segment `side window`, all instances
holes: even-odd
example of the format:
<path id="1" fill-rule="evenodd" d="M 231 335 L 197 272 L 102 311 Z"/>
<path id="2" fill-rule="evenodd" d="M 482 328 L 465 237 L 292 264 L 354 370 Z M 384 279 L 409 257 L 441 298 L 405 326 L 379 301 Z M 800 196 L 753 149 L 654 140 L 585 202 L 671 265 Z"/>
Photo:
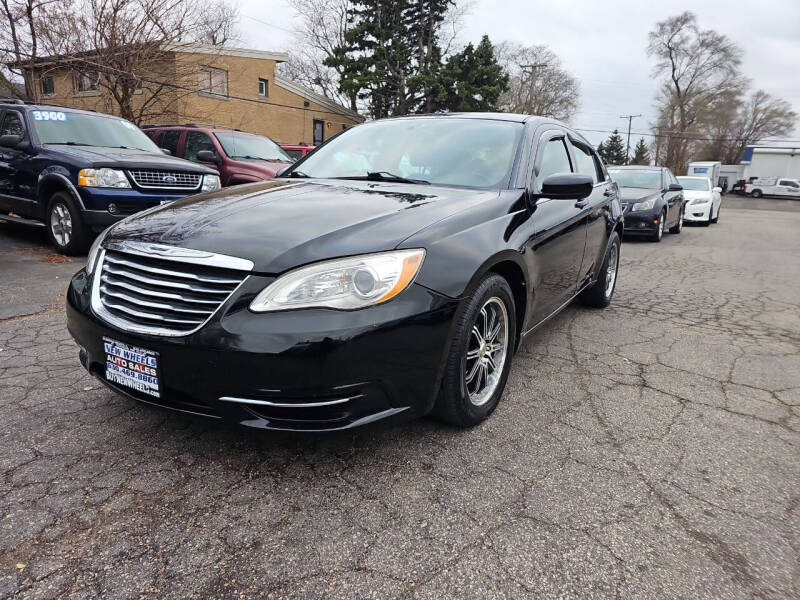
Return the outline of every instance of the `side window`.
<path id="1" fill-rule="evenodd" d="M 192 131 L 187 132 L 184 147 L 184 154 L 183 158 L 187 160 L 198 162 L 197 157 L 198 152 L 206 150 L 210 151 L 216 154 L 216 150 L 209 136 L 202 132 Z"/>
<path id="2" fill-rule="evenodd" d="M 178 145 L 181 134 L 181 130 L 165 130 L 162 134 L 158 144 L 160 148 L 164 148 L 170 151 L 173 157 L 178 155 Z"/>
<path id="3" fill-rule="evenodd" d="M 20 114 L 15 111 L 7 111 L 3 120 L 2 125 L 0 128 L 0 135 L 17 135 L 24 138 L 25 132 L 25 128 Z"/>
<path id="4" fill-rule="evenodd" d="M 556 173 L 568 173 L 572 171 L 569 157 L 563 138 L 555 138 L 546 142 L 540 147 L 541 157 L 539 161 L 539 167 L 536 175 L 539 186 L 547 177 Z"/>
<path id="5" fill-rule="evenodd" d="M 587 147 L 579 143 L 572 143 L 576 162 L 576 172 L 585 175 L 592 177 L 593 184 L 597 183 L 601 180 L 598 171 L 598 167 L 595 161 L 592 151 Z"/>

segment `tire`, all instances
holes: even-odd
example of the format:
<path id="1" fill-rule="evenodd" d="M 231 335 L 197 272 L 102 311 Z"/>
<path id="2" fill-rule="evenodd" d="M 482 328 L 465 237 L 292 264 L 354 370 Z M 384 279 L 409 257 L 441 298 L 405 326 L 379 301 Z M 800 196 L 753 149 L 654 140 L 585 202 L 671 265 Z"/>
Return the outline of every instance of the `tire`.
<path id="1" fill-rule="evenodd" d="M 761 198 L 763 195 L 762 191 L 758 189 L 754 190 L 753 190 L 751 195 L 752 195 L 753 198 Z"/>
<path id="2" fill-rule="evenodd" d="M 684 213 L 683 207 L 680 211 L 679 216 L 678 223 L 670 228 L 669 231 L 672 234 L 680 234 L 682 230 L 683 225 Z"/>
<path id="3" fill-rule="evenodd" d="M 48 203 L 45 215 L 45 223 L 50 241 L 59 253 L 69 255 L 77 255 L 86 253 L 91 242 L 91 232 L 84 222 L 72 199 L 68 193 L 59 191 L 52 195 Z"/>
<path id="4" fill-rule="evenodd" d="M 621 245 L 619 235 L 614 231 L 610 238 L 603 261 L 600 268 L 597 280 L 592 286 L 584 290 L 579 296 L 579 300 L 583 305 L 596 308 L 605 308 L 611 303 L 617 280 Z"/>
<path id="5" fill-rule="evenodd" d="M 471 427 L 485 420 L 495 409 L 504 390 L 511 364 L 516 341 L 516 314 L 513 294 L 507 281 L 497 274 L 491 273 L 483 277 L 470 295 L 465 298 L 456 315 L 455 329 L 448 355 L 441 387 L 434 411 L 441 420 L 459 427 Z M 493 328 L 498 322 L 500 326 L 487 344 L 484 338 L 487 326 Z M 486 351 L 492 346 L 491 339 L 502 345 L 491 351 Z"/>
<path id="6" fill-rule="evenodd" d="M 657 243 L 661 242 L 663 236 L 664 230 L 664 223 L 667 215 L 666 210 L 661 213 L 658 226 L 653 234 L 651 234 L 650 239 L 653 242 Z"/>

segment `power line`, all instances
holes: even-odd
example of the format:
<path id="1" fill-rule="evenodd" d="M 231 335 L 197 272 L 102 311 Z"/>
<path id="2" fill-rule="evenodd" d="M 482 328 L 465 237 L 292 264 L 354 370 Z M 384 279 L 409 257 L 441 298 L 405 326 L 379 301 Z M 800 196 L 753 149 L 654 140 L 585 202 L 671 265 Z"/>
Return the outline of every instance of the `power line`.
<path id="1" fill-rule="evenodd" d="M 683 139 L 697 141 L 730 142 L 739 142 L 750 141 L 743 138 L 735 138 L 703 137 L 684 134 L 680 134 L 676 132 L 653 133 L 649 132 L 639 132 L 631 131 L 632 135 L 657 138 L 662 138 Z M 800 144 L 800 139 L 788 139 L 764 138 L 756 141 L 763 143 L 765 142 L 774 143 Z M 572 127 L 575 131 L 602 133 L 613 133 L 618 130 L 610 130 Z"/>

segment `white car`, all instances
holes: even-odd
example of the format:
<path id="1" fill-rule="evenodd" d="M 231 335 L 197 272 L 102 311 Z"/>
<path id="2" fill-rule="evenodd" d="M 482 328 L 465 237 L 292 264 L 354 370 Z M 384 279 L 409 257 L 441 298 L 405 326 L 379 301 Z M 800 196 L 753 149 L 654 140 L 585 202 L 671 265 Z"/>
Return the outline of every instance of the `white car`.
<path id="1" fill-rule="evenodd" d="M 707 225 L 718 222 L 721 206 L 721 187 L 712 187 L 710 179 L 706 177 L 688 176 L 677 176 L 678 181 L 683 188 L 685 203 L 684 221 L 691 222 L 697 222 Z"/>

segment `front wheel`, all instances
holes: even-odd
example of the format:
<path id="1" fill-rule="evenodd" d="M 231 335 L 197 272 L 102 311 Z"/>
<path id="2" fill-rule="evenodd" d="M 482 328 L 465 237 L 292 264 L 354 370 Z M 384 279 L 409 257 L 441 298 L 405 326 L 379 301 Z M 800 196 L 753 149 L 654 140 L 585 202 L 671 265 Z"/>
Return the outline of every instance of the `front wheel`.
<path id="1" fill-rule="evenodd" d="M 651 241 L 658 243 L 662 239 L 664 231 L 664 226 L 667 214 L 665 209 L 665 211 L 661 213 L 656 229 L 651 235 Z"/>
<path id="2" fill-rule="evenodd" d="M 613 296 L 617 279 L 621 244 L 619 236 L 616 232 L 613 232 L 609 242 L 603 262 L 600 268 L 596 282 L 590 287 L 586 289 L 578 296 L 581 303 L 587 306 L 599 308 L 607 307 L 610 303 Z"/>
<path id="3" fill-rule="evenodd" d="M 91 234 L 70 196 L 65 192 L 57 192 L 51 197 L 46 210 L 46 223 L 49 239 L 58 252 L 69 255 L 83 254 L 87 251 L 91 241 Z"/>
<path id="4" fill-rule="evenodd" d="M 761 198 L 763 195 L 762 191 L 757 189 L 755 190 L 753 190 L 752 195 L 753 198 Z"/>
<path id="5" fill-rule="evenodd" d="M 679 218 L 677 223 L 669 229 L 671 234 L 680 234 L 682 230 L 684 218 L 684 211 L 685 210 L 681 209 L 679 214 Z"/>
<path id="6" fill-rule="evenodd" d="M 717 223 L 719 219 L 719 215 L 721 208 L 721 203 L 720 205 L 717 209 L 716 216 L 713 216 L 715 217 L 711 219 L 711 223 Z M 713 203 L 712 205 L 712 212 L 713 210 Z"/>
<path id="7" fill-rule="evenodd" d="M 516 340 L 516 316 L 514 298 L 508 283 L 502 276 L 492 273 L 485 276 L 470 295 L 465 299 L 456 317 L 456 325 L 443 377 L 441 390 L 434 410 L 437 415 L 446 422 L 461 427 L 470 427 L 482 422 L 494 411 L 505 388 Z"/>

